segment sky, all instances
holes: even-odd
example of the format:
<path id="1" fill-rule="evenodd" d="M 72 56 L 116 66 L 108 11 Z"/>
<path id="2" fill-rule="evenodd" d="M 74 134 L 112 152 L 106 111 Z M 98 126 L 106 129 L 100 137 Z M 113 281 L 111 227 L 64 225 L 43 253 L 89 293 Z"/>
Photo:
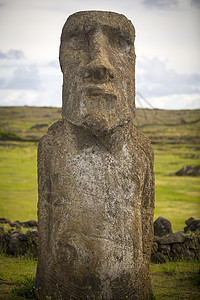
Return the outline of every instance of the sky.
<path id="1" fill-rule="evenodd" d="M 60 38 L 62 28 L 68 16 L 75 12 L 85 10 L 97 10 L 112 11 L 123 14 L 132 21 L 136 31 L 135 49 L 136 53 L 136 107 L 142 107 L 168 109 L 195 109 L 200 108 L 200 0 L 33 0 L 0 0 L 0 106 L 45 106 L 62 107 L 62 75 L 58 61 Z"/>

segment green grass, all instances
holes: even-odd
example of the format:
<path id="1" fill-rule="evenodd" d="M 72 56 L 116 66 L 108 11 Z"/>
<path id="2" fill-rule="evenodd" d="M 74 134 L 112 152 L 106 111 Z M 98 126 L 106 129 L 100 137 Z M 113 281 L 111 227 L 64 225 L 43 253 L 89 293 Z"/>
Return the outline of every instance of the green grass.
<path id="1" fill-rule="evenodd" d="M 21 257 L 8 257 L 8 256 L 4 254 L 0 254 L 0 263 L 1 267 L 0 272 L 0 299 L 5 300 L 9 300 L 14 299 L 19 300 L 25 298 L 15 296 L 11 293 L 12 289 L 19 286 L 19 284 L 23 284 L 26 279 L 35 276 L 36 270 L 37 261 Z"/>
<path id="2" fill-rule="evenodd" d="M 150 264 L 150 270 L 154 300 L 167 299 L 200 299 L 200 283 L 199 278 L 200 262 L 195 260 L 187 261 L 181 260 L 183 261 L 172 262 L 168 262 L 161 264 Z M 1 286 L 0 299 L 5 300 L 9 300 L 14 299 L 19 300 L 25 299 L 33 293 L 33 289 L 35 278 L 37 261 L 18 257 L 12 258 L 0 253 L 0 263 L 1 267 L 0 274 L 0 282 Z M 26 297 L 22 297 L 22 295 L 26 295 Z M 12 292 L 13 288 L 15 292 Z"/>
<path id="3" fill-rule="evenodd" d="M 12 132 L 2 131 L 0 131 L 0 140 L 21 140 L 20 136 L 19 136 L 16 134 Z"/>
<path id="4" fill-rule="evenodd" d="M 138 127 L 142 125 L 141 130 L 148 135 L 153 144 L 155 155 L 156 202 L 155 215 L 155 219 L 161 215 L 171 221 L 174 231 L 183 230 L 185 220 L 192 216 L 198 220 L 200 217 L 200 177 L 185 177 L 175 176 L 175 172 L 187 164 L 194 166 L 200 164 L 200 155 L 199 151 L 200 137 L 199 139 L 200 124 L 199 120 L 200 114 L 200 110 L 169 111 L 163 110 L 151 110 L 137 109 L 135 123 Z M 37 143 L 32 142 L 8 141 L 1 141 L 0 146 L 0 217 L 4 217 L 16 220 L 24 221 L 37 218 L 37 165 L 36 161 L 37 149 Z M 60 118 L 60 109 L 56 108 L 16 107 L 0 107 L 0 130 L 6 132 L 12 132 L 23 138 L 23 140 L 38 140 L 46 131 L 49 125 L 56 120 Z M 47 126 L 38 126 L 43 124 L 47 124 Z"/>
<path id="5" fill-rule="evenodd" d="M 193 150 L 182 147 L 175 150 L 168 145 L 159 150 L 155 149 L 155 167 L 156 189 L 156 198 L 155 219 L 161 215 L 165 217 L 171 221 L 174 231 L 182 230 L 184 226 L 184 221 L 192 216 L 197 219 L 200 217 L 200 177 L 182 177 L 173 175 L 178 170 L 185 164 L 191 164 L 195 165 L 200 164 L 200 160 L 198 157 L 192 159 L 188 156 L 196 153 L 195 149 Z M 0 148 L 0 166 L 1 170 L 0 175 L 0 187 L 1 191 L 0 198 L 0 205 L 1 217 L 5 217 L 14 220 L 24 221 L 37 218 L 37 143 L 17 143 L 5 142 Z"/>
<path id="6" fill-rule="evenodd" d="M 200 159 L 196 147 L 191 148 L 186 145 L 177 145 L 179 146 L 169 145 L 159 146 L 155 145 L 155 166 L 156 198 L 155 219 L 160 216 L 162 216 L 170 220 L 174 231 L 183 230 L 185 220 L 192 216 L 198 220 L 200 217 L 200 177 L 180 176 L 176 176 L 175 173 L 185 165 L 192 165 L 194 166 L 200 164 Z"/>
<path id="7" fill-rule="evenodd" d="M 1 168 L 0 177 L 0 187 L 1 191 L 0 198 L 0 205 L 1 217 L 5 217 L 9 218 L 13 220 L 19 219 L 21 221 L 25 221 L 31 219 L 36 219 L 37 196 L 37 164 L 36 159 L 37 145 L 34 143 L 25 144 L 17 143 L 5 143 L 4 146 L 0 146 L 0 170 Z"/>
<path id="8" fill-rule="evenodd" d="M 16 296 L 20 296 L 24 298 L 33 299 L 35 298 L 35 278 L 36 280 L 35 276 L 25 276 L 24 279 L 23 284 L 19 286 L 14 287 L 11 292 L 12 295 L 16 297 Z"/>
<path id="9" fill-rule="evenodd" d="M 32 140 L 34 139 L 37 140 L 46 133 L 47 129 L 50 125 L 61 117 L 61 110 L 57 108 L 45 107 L 30 107 L 24 106 L 26 107 L 0 107 L 0 130 L 5 131 L 13 132 L 18 135 L 23 139 Z M 45 124 L 48 126 L 39 128 L 32 129 L 32 127 L 39 124 Z"/>
<path id="10" fill-rule="evenodd" d="M 139 127 L 150 139 L 153 145 L 155 157 L 156 200 L 155 219 L 161 215 L 172 222 L 173 231 L 183 230 L 184 221 L 190 217 L 200 219 L 200 177 L 184 177 L 174 176 L 175 172 L 187 164 L 194 166 L 200 164 L 200 134 L 200 110 L 187 110 L 177 111 L 138 109 L 136 113 L 135 125 Z M 46 133 L 48 126 L 60 118 L 60 109 L 56 108 L 16 107 L 0 107 L 0 132 L 10 132 L 26 141 L 0 141 L 0 216 L 16 220 L 25 221 L 37 218 L 37 142 L 26 142 L 32 140 L 38 141 L 40 137 Z M 198 274 L 200 266 L 198 261 L 181 261 L 179 262 L 169 262 L 159 265 L 151 264 L 150 268 L 154 299 L 200 299 L 199 282 Z M 1 253 L 0 258 L 0 300 L 27 299 L 10 293 L 16 287 L 25 291 L 30 290 L 36 271 L 36 261 L 19 257 L 14 259 Z"/>
<path id="11" fill-rule="evenodd" d="M 152 298 L 156 300 L 164 299 L 168 300 L 169 299 L 200 299 L 200 283 L 199 279 L 200 261 L 186 261 L 182 261 L 172 262 L 168 262 L 161 264 L 155 264 L 151 263 L 150 266 L 151 279 L 154 298 Z"/>

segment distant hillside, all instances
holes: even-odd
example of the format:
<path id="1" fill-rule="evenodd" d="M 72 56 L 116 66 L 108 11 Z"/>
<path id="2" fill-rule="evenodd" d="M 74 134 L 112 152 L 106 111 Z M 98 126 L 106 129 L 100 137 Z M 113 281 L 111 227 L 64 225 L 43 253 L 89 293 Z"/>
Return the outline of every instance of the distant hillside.
<path id="1" fill-rule="evenodd" d="M 200 110 L 171 110 L 149 109 L 142 109 L 138 108 L 136 111 L 136 116 L 133 124 L 148 136 L 153 144 L 167 143 L 174 144 L 184 143 L 191 144 L 200 144 Z M 51 124 L 61 118 L 61 108 L 41 107 L 26 107 L 0 107 L 0 131 L 1 133 L 0 138 L 5 140 L 7 135 L 7 139 L 27 141 L 37 141 L 44 135 Z"/>

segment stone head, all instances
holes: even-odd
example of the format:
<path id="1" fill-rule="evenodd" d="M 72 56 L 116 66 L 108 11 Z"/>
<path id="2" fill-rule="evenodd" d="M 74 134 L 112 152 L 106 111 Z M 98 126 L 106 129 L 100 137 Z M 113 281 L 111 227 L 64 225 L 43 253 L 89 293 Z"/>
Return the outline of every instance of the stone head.
<path id="1" fill-rule="evenodd" d="M 60 64 L 63 75 L 63 108 L 62 115 L 64 119 L 77 126 L 83 126 L 90 129 L 96 134 L 104 134 L 128 123 L 133 119 L 135 108 L 135 54 L 134 47 L 135 31 L 131 22 L 123 15 L 111 12 L 95 11 L 83 11 L 71 15 L 67 20 L 62 30 L 60 50 Z"/>

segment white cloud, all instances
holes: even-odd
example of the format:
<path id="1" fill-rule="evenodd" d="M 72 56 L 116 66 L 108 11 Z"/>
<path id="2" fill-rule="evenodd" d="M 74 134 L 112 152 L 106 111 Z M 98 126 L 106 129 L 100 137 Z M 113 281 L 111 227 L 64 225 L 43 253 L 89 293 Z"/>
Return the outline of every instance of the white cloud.
<path id="1" fill-rule="evenodd" d="M 54 1 L 50 0 L 36 1 L 19 0 L 15 1 L 11 0 L 6 0 L 4 5 L 0 10 L 0 28 L 5 29 L 0 31 L 0 38 L 2 46 L 2 50 L 6 52 L 11 48 L 19 49 L 23 49 L 28 57 L 35 60 L 42 59 L 54 60 L 59 54 L 59 46 L 61 30 L 68 16 L 76 11 L 92 9 L 103 10 L 110 10 L 125 14 L 132 21 L 136 28 L 136 44 L 137 56 L 142 55 L 153 57 L 154 56 L 164 59 L 169 59 L 172 67 L 179 71 L 191 72 L 198 71 L 200 67 L 199 50 L 200 44 L 199 19 L 199 11 L 195 7 L 191 7 L 190 1 L 186 0 L 126 0 L 122 1 L 118 0 L 84 0 L 60 0 Z M 157 8 L 149 10 L 147 6 Z M 193 0 L 193 4 L 197 1 Z"/>
<path id="2" fill-rule="evenodd" d="M 147 103 L 140 98 L 141 97 L 136 96 L 136 107 L 140 107 L 166 109 L 178 110 L 183 109 L 199 109 L 200 107 L 200 94 L 180 94 L 176 95 L 173 95 L 156 97 L 152 97 L 148 98 L 148 103 Z"/>
<path id="3" fill-rule="evenodd" d="M 19 50 L 16 50 L 12 49 L 6 52 L 4 52 L 0 50 L 0 59 L 21 59 L 25 58 L 23 51 Z"/>
<path id="4" fill-rule="evenodd" d="M 165 62 L 161 61 L 156 58 L 150 59 L 144 57 L 139 61 L 137 62 L 136 67 L 136 76 L 137 90 L 144 94 L 146 98 L 153 97 L 158 97 L 174 95 L 185 94 L 200 94 L 200 74 L 195 73 L 191 74 L 180 74 L 176 72 L 176 71 L 172 69 L 168 69 Z"/>
<path id="5" fill-rule="evenodd" d="M 197 8 L 200 8 L 200 0 L 191 0 L 191 5 Z"/>
<path id="6" fill-rule="evenodd" d="M 58 60 L 48 61 L 42 61 L 35 63 L 27 59 L 14 59 L 10 60 L 6 59 L 0 59 L 2 73 L 0 77 L 0 93 L 1 105 L 7 106 L 16 105 L 45 106 L 56 106 L 60 107 L 62 104 L 62 73 L 61 73 Z M 200 75 L 195 73 L 191 74 L 178 74 L 175 70 L 167 68 L 167 63 L 156 58 L 150 59 L 146 57 L 142 57 L 136 64 L 136 90 L 140 92 L 152 107 L 169 109 L 200 108 Z M 137 106 L 150 107 L 137 93 L 136 100 Z"/>
<path id="7" fill-rule="evenodd" d="M 11 89 L 13 90 L 0 90 L 0 94 L 1 104 L 3 106 L 25 106 L 23 105 L 32 106 L 44 106 L 61 107 L 62 103 L 61 98 L 61 89 L 49 90 L 38 90 L 40 91 L 34 90 L 15 90 Z"/>
<path id="8" fill-rule="evenodd" d="M 167 9 L 173 9 L 177 7 L 178 5 L 178 1 L 176 0 L 143 0 L 143 4 L 148 8 L 152 8 Z"/>
<path id="9" fill-rule="evenodd" d="M 62 78 L 62 73 L 61 73 L 58 60 L 50 61 L 41 61 L 36 63 L 33 61 L 26 59 L 9 59 L 6 55 L 5 58 L 0 59 L 0 68 L 1 72 L 0 79 L 0 105 L 7 106 L 12 106 L 14 105 L 19 106 L 23 105 L 38 106 L 61 106 Z"/>
<path id="10" fill-rule="evenodd" d="M 38 69 L 37 65 L 33 64 L 29 65 L 25 65 L 19 66 L 15 69 L 12 79 L 6 84 L 5 89 L 12 89 L 31 90 L 37 90 L 40 88 L 41 84 L 39 76 Z"/>

